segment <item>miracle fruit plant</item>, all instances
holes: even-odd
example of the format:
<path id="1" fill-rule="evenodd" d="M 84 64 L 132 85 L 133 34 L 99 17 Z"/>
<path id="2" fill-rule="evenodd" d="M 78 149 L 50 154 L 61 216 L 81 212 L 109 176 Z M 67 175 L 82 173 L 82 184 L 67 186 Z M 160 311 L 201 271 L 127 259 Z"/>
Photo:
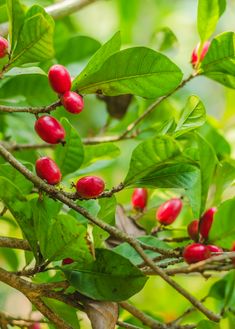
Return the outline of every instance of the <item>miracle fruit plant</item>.
<path id="1" fill-rule="evenodd" d="M 226 6 L 226 0 L 198 0 L 198 29 L 200 41 L 191 55 L 192 74 L 184 80 L 182 71 L 168 57 L 152 49 L 140 46 L 121 50 L 120 32 L 116 34 L 102 46 L 90 39 L 91 44 L 86 56 L 93 55 L 83 70 L 72 80 L 58 49 L 54 51 L 54 21 L 44 8 L 37 5 L 27 8 L 17 0 L 6 0 L 9 19 L 9 35 L 0 39 L 0 90 L 1 104 L 0 178 L 1 222 L 15 220 L 22 233 L 23 239 L 0 236 L 0 248 L 20 249 L 25 252 L 25 266 L 12 271 L 0 267 L 0 281 L 20 291 L 41 314 L 40 320 L 22 319 L 0 312 L 0 326 L 5 329 L 11 326 L 30 328 L 52 327 L 59 328 L 80 328 L 77 312 L 86 312 L 94 329 L 129 328 L 188 329 L 218 329 L 223 318 L 235 322 L 234 294 L 235 230 L 232 222 L 235 210 L 235 199 L 223 199 L 223 191 L 230 186 L 235 178 L 235 165 L 230 156 L 230 145 L 207 120 L 205 107 L 198 96 L 190 95 L 177 120 L 173 114 L 157 123 L 147 119 L 157 110 L 159 118 L 167 100 L 191 80 L 201 75 L 230 88 L 235 88 L 235 32 L 228 32 L 212 37 L 218 21 Z M 149 315 L 137 308 L 127 300 L 143 289 L 150 275 L 159 276 L 192 305 L 183 314 L 170 322 L 160 318 L 158 313 Z M 110 118 L 119 118 L 119 129 L 103 129 L 103 135 L 81 138 L 77 130 L 70 122 L 76 115 L 80 119 L 86 110 L 86 97 L 90 93 L 106 103 Z M 115 142 L 126 143 L 130 139 L 135 140 L 137 145 L 132 153 L 128 170 L 121 183 L 114 187 L 95 175 L 86 176 L 89 166 L 101 160 L 117 157 L 120 151 Z M 196 273 L 208 278 L 219 272 L 223 274 L 222 278 L 211 285 L 210 291 L 202 300 L 198 300 L 182 285 L 171 277 L 176 275 Z M 12 106 L 11 99 L 16 103 L 18 95 L 14 94 L 14 86 L 24 84 L 32 77 L 42 104 L 48 92 L 53 102 L 35 108 L 34 94 L 26 95 L 21 88 L 25 106 Z M 35 126 L 34 134 L 45 143 L 37 144 L 23 144 L 9 137 L 20 121 L 22 128 L 27 120 Z M 117 203 L 115 195 L 131 188 L 133 195 L 127 200 L 128 206 Z M 139 326 L 123 321 L 122 308 L 130 313 L 132 317 L 139 320 Z M 204 319 L 193 322 L 184 321 L 185 316 L 195 311 L 200 312 Z M 209 296 L 220 302 L 216 310 L 209 309 L 204 303 Z M 181 228 L 186 235 L 177 235 L 177 221 L 184 217 L 188 226 Z M 44 149 L 45 156 L 39 156 L 38 149 Z M 82 49 L 84 39 L 79 36 L 81 45 L 77 48 Z M 53 5 L 49 12 L 53 17 Z M 10 252 L 8 262 L 12 266 Z M 148 104 L 144 110 L 142 104 Z"/>

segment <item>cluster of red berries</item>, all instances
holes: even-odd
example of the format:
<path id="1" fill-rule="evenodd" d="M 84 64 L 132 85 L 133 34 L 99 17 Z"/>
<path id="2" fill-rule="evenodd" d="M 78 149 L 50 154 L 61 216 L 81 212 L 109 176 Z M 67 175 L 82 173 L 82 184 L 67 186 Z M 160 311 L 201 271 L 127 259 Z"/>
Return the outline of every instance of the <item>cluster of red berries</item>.
<path id="1" fill-rule="evenodd" d="M 200 44 L 197 45 L 194 49 L 191 56 L 191 63 L 193 67 L 197 67 L 198 64 L 203 61 L 203 60 L 205 56 L 208 51 L 210 45 L 210 41 L 207 41 L 203 44 L 202 49 L 200 55 L 199 54 L 199 50 Z"/>
<path id="2" fill-rule="evenodd" d="M 205 242 L 208 238 L 209 232 L 211 228 L 213 221 L 214 215 L 217 210 L 218 209 L 214 207 L 207 210 L 199 220 L 195 220 L 191 222 L 188 226 L 188 234 L 192 240 L 196 241 L 196 243 L 193 243 L 185 247 L 183 254 L 184 260 L 189 264 L 204 260 L 210 257 L 212 253 L 221 253 L 224 251 L 222 249 L 214 245 L 206 245 L 197 242 L 200 241 Z M 160 223 L 162 225 L 166 226 L 172 224 L 176 219 L 180 213 L 183 205 L 181 199 L 177 198 L 173 198 L 160 205 L 156 212 L 156 218 Z M 136 188 L 132 195 L 132 204 L 135 209 L 139 211 L 144 211 L 147 204 L 148 193 L 146 188 Z M 233 249 L 235 251 L 235 243 Z"/>
<path id="3" fill-rule="evenodd" d="M 76 114 L 80 113 L 84 106 L 82 96 L 70 90 L 71 88 L 71 78 L 66 68 L 61 65 L 55 65 L 50 68 L 48 75 L 49 81 L 54 91 L 58 92 L 62 105 L 70 112 Z M 47 115 L 42 115 L 35 123 L 35 130 L 42 140 L 50 144 L 64 143 L 65 135 L 65 130 L 58 120 L 51 116 Z M 59 184 L 62 177 L 60 169 L 54 161 L 48 157 L 42 157 L 36 161 L 36 172 L 39 177 L 47 181 L 48 184 L 53 185 Z M 76 184 L 76 189 L 79 197 L 90 198 L 96 197 L 104 191 L 105 184 L 101 178 L 94 176 L 87 176 L 78 180 Z"/>
<path id="4" fill-rule="evenodd" d="M 184 250 L 183 255 L 185 260 L 189 263 L 194 263 L 199 261 L 204 260 L 210 257 L 212 253 L 221 253 L 224 251 L 217 246 L 213 245 L 207 245 L 197 242 L 200 241 L 205 242 L 208 238 L 210 230 L 212 226 L 214 215 L 218 209 L 216 207 L 212 207 L 205 212 L 199 220 L 194 220 L 188 225 L 187 230 L 189 235 L 192 240 L 196 241 L 196 243 L 191 244 L 187 246 Z"/>
<path id="5" fill-rule="evenodd" d="M 0 58 L 4 58 L 8 53 L 8 49 L 9 45 L 7 40 L 4 38 L 0 36 Z"/>

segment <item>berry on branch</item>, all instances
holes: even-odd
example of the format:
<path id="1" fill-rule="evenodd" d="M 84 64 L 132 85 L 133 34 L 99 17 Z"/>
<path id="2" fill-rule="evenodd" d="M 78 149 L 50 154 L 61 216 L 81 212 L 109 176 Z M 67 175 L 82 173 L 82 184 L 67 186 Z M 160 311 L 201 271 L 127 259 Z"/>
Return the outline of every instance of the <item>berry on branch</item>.
<path id="1" fill-rule="evenodd" d="M 206 259 L 210 257 L 211 255 L 211 253 L 208 247 L 205 245 L 198 243 L 194 243 L 185 247 L 184 251 L 183 252 L 183 257 L 185 261 L 189 264 L 198 262 Z"/>
<path id="2" fill-rule="evenodd" d="M 63 143 L 65 136 L 65 131 L 63 127 L 60 123 L 59 121 L 52 117 L 47 115 L 44 115 L 39 118 L 35 123 L 35 130 L 40 137 L 46 142 L 52 144 Z"/>
<path id="3" fill-rule="evenodd" d="M 200 220 L 199 225 L 199 231 L 201 235 L 204 239 L 207 239 L 213 222 L 214 216 L 215 212 L 216 214 L 217 208 L 215 207 L 208 209 L 203 215 Z"/>
<path id="4" fill-rule="evenodd" d="M 133 193 L 132 196 L 132 205 L 135 209 L 143 211 L 146 206 L 147 202 L 148 194 L 147 189 L 143 188 L 135 188 Z"/>
<path id="5" fill-rule="evenodd" d="M 53 160 L 48 157 L 42 157 L 36 161 L 36 172 L 38 176 L 42 179 L 46 180 L 48 184 L 53 185 L 54 185 L 58 184 L 61 180 L 62 175 L 61 174 L 60 170 L 57 165 Z"/>
<path id="6" fill-rule="evenodd" d="M 53 90 L 59 94 L 63 94 L 71 89 L 71 78 L 69 73 L 64 66 L 57 64 L 51 67 L 48 73 L 48 76 L 50 84 Z"/>
<path id="7" fill-rule="evenodd" d="M 4 38 L 0 36 L 0 58 L 4 58 L 7 54 L 8 50 L 8 45 L 9 47 L 8 41 Z"/>
<path id="8" fill-rule="evenodd" d="M 190 223 L 189 224 L 187 228 L 188 234 L 191 239 L 195 241 L 197 241 L 199 233 L 198 231 L 199 225 L 199 220 L 194 220 Z"/>
<path id="9" fill-rule="evenodd" d="M 84 108 L 84 104 L 83 97 L 75 92 L 71 91 L 68 91 L 61 96 L 61 101 L 66 110 L 71 113 L 76 114 L 80 113 L 83 109 Z"/>
<path id="10" fill-rule="evenodd" d="M 92 198 L 97 197 L 104 191 L 105 185 L 104 181 L 100 178 L 95 176 L 85 176 L 77 181 L 76 185 L 76 189 L 79 196 L 86 198 Z"/>
<path id="11" fill-rule="evenodd" d="M 173 223 L 179 214 L 182 208 L 182 200 L 178 198 L 173 198 L 163 203 L 158 209 L 156 213 L 156 218 L 161 224 L 165 225 L 169 225 Z"/>

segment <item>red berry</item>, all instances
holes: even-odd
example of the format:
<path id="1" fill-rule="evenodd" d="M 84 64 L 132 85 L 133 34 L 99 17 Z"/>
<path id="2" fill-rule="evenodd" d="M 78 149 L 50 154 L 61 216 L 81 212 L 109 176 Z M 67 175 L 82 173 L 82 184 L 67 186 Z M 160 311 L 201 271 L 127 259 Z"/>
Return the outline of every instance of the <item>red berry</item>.
<path id="1" fill-rule="evenodd" d="M 207 239 L 213 222 L 214 215 L 217 210 L 217 208 L 215 207 L 208 209 L 203 215 L 200 220 L 199 225 L 199 229 L 201 236 L 205 239 Z"/>
<path id="2" fill-rule="evenodd" d="M 188 234 L 192 240 L 197 241 L 198 237 L 198 234 L 199 220 L 193 220 L 188 226 L 187 228 Z"/>
<path id="3" fill-rule="evenodd" d="M 48 73 L 48 76 L 50 84 L 54 91 L 60 94 L 64 94 L 66 92 L 70 90 L 71 86 L 71 80 L 69 72 L 68 72 L 64 66 L 57 64 L 51 67 Z"/>
<path id="4" fill-rule="evenodd" d="M 52 117 L 47 115 L 44 115 L 39 118 L 35 123 L 35 130 L 42 139 L 46 142 L 51 144 L 55 144 L 59 143 L 63 141 L 65 137 L 65 131 L 63 127 L 60 123 L 59 121 Z"/>
<path id="5" fill-rule="evenodd" d="M 9 47 L 8 41 L 4 38 L 0 36 L 0 58 L 2 58 L 6 56 L 8 49 L 8 45 Z"/>
<path id="6" fill-rule="evenodd" d="M 202 50 L 200 56 L 200 58 L 198 58 L 198 52 L 200 44 L 197 45 L 194 49 L 191 56 L 191 62 L 193 66 L 195 66 L 199 63 L 198 62 L 204 61 L 203 60 L 209 48 L 210 44 L 210 43 L 211 42 L 207 41 L 203 44 Z"/>
<path id="7" fill-rule="evenodd" d="M 36 322 L 34 323 L 28 328 L 33 329 L 40 329 L 41 327 L 40 323 Z"/>
<path id="8" fill-rule="evenodd" d="M 185 247 L 183 254 L 184 260 L 189 264 L 198 262 L 206 259 L 210 257 L 211 254 L 210 251 L 207 246 L 204 245 L 199 243 L 194 243 Z"/>
<path id="9" fill-rule="evenodd" d="M 76 189 L 78 194 L 82 197 L 87 198 L 91 198 L 99 196 L 104 190 L 105 185 L 104 181 L 100 178 L 95 176 L 87 176 L 78 180 L 76 184 Z"/>
<path id="10" fill-rule="evenodd" d="M 221 253 L 224 251 L 222 249 L 214 245 L 207 245 L 207 246 L 211 253 L 212 252 L 216 252 L 217 254 L 217 252 Z"/>
<path id="11" fill-rule="evenodd" d="M 76 114 L 80 113 L 83 110 L 84 106 L 84 102 L 82 96 L 73 91 L 69 91 L 63 94 L 61 98 L 61 101 L 66 110 L 71 113 Z"/>
<path id="12" fill-rule="evenodd" d="M 157 211 L 156 214 L 156 218 L 161 224 L 165 225 L 169 225 L 173 223 L 179 214 L 182 208 L 182 203 L 181 199 L 175 198 L 174 198 L 167 201 L 161 205 L 160 206 Z"/>
<path id="13" fill-rule="evenodd" d="M 62 175 L 61 174 L 60 170 L 57 165 L 53 160 L 48 157 L 42 157 L 36 161 L 36 171 L 38 176 L 43 179 L 47 181 L 47 183 L 51 185 L 55 185 L 59 183 L 61 180 Z"/>
<path id="14" fill-rule="evenodd" d="M 132 196 L 132 204 L 135 209 L 142 210 L 146 207 L 148 195 L 147 189 L 143 188 L 135 188 L 133 193 Z"/>
<path id="15" fill-rule="evenodd" d="M 233 242 L 231 250 L 232 251 L 234 252 L 235 250 L 235 242 Z M 231 259 L 233 260 L 232 261 L 235 266 L 235 257 Z"/>
<path id="16" fill-rule="evenodd" d="M 63 258 L 62 265 L 66 265 L 70 264 L 74 262 L 74 260 L 70 258 L 65 258 L 64 260 Z"/>

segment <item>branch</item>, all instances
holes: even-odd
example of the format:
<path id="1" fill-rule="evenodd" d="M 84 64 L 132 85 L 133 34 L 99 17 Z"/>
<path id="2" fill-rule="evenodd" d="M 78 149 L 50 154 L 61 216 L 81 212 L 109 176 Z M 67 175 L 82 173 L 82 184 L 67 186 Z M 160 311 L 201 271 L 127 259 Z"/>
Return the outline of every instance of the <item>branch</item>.
<path id="1" fill-rule="evenodd" d="M 72 329 L 72 327 L 65 323 L 64 320 L 59 317 L 48 307 L 45 304 L 41 299 L 42 296 L 59 300 L 75 307 L 75 303 L 72 299 L 69 299 L 69 296 L 61 294 L 57 292 L 49 291 L 45 285 L 37 285 L 19 277 L 15 274 L 7 271 L 1 268 L 0 269 L 0 281 L 1 281 L 24 294 L 37 308 L 39 311 L 53 323 L 56 325 L 56 328 L 63 329 Z M 78 304 L 79 307 L 79 303 L 76 303 L 76 308 Z"/>
<path id="2" fill-rule="evenodd" d="M 34 304 L 38 310 L 54 324 L 56 325 L 56 328 L 61 329 L 74 329 L 69 325 L 55 313 L 39 298 L 29 298 L 33 305 Z"/>
<path id="3" fill-rule="evenodd" d="M 155 329 L 166 329 L 167 327 L 166 325 L 157 321 L 153 319 L 149 316 L 135 307 L 131 304 L 127 302 L 120 302 L 119 304 L 122 308 L 126 310 L 131 314 L 142 322 L 142 323 L 150 328 Z"/>
<path id="4" fill-rule="evenodd" d="M 125 138 L 140 122 L 153 112 L 155 108 L 159 106 L 161 103 L 172 95 L 177 91 L 183 87 L 197 75 L 194 73 L 195 74 L 191 74 L 188 78 L 184 80 L 172 91 L 166 95 L 157 100 L 150 105 L 142 115 L 141 115 L 133 122 L 127 127 L 126 131 L 122 133 L 119 137 L 121 139 Z"/>
<path id="5" fill-rule="evenodd" d="M 54 110 L 58 107 L 62 105 L 61 104 L 60 100 L 57 100 L 57 101 L 47 106 L 37 107 L 14 107 L 10 106 L 0 105 L 0 112 L 7 113 L 28 113 L 36 115 L 42 113 L 49 113 Z"/>
<path id="6" fill-rule="evenodd" d="M 130 329 L 142 329 L 139 327 L 125 322 L 123 322 L 119 320 L 117 321 L 117 325 L 118 325 L 123 328 Z"/>
<path id="7" fill-rule="evenodd" d="M 0 236 L 0 247 L 7 248 L 19 249 L 24 250 L 30 251 L 31 249 L 30 245 L 29 245 L 27 240 L 26 240 L 15 238 L 6 237 Z"/>
<path id="8" fill-rule="evenodd" d="M 48 194 L 51 197 L 60 201 L 69 207 L 82 215 L 94 224 L 98 226 L 116 238 L 126 242 L 132 246 L 151 269 L 176 290 L 187 299 L 207 317 L 213 321 L 219 322 L 220 316 L 216 315 L 208 309 L 198 300 L 167 275 L 164 270 L 157 266 L 155 264 L 145 253 L 139 242 L 135 239 L 127 234 L 91 215 L 88 211 L 71 200 L 51 185 L 46 184 L 43 180 L 36 176 L 24 166 L 9 152 L 0 144 L 0 153 L 4 159 L 12 165 L 16 169 L 20 172 L 37 187 Z"/>
<path id="9" fill-rule="evenodd" d="M 66 0 L 52 5 L 45 8 L 46 12 L 50 14 L 54 19 L 59 19 L 72 14 L 93 3 L 98 0 Z M 0 25 L 0 35 L 5 36 L 7 35 L 8 31 L 8 23 L 4 23 Z"/>

